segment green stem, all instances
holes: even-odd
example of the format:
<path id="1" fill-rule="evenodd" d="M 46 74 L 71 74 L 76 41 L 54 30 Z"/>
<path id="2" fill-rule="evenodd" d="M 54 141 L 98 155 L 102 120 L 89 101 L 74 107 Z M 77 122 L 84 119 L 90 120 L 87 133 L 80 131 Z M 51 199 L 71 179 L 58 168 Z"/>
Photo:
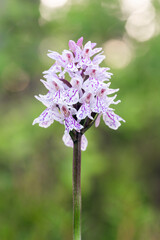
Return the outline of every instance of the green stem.
<path id="1" fill-rule="evenodd" d="M 81 240 L 81 140 L 82 134 L 77 132 L 76 131 L 76 136 L 74 142 L 73 140 L 74 145 L 73 150 L 73 240 Z"/>

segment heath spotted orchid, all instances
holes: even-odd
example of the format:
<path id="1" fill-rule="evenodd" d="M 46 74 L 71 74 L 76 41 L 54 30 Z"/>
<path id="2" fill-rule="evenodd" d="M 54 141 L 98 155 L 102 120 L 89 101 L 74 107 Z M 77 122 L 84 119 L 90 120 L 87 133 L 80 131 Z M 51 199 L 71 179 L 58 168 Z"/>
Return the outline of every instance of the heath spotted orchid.
<path id="1" fill-rule="evenodd" d="M 83 134 L 95 121 L 96 128 L 99 124 L 101 115 L 105 123 L 108 127 L 116 130 L 121 125 L 120 121 L 126 122 L 122 118 L 114 113 L 114 109 L 109 106 L 118 104 L 121 100 L 115 101 L 116 95 L 112 95 L 120 89 L 109 89 L 110 84 L 109 80 L 111 79 L 112 73 L 109 72 L 109 68 L 100 67 L 99 64 L 104 60 L 105 56 L 103 55 L 102 48 L 95 48 L 96 44 L 89 41 L 83 46 L 83 36 L 76 42 L 69 40 L 69 50 L 65 50 L 60 54 L 54 51 L 49 51 L 48 56 L 55 61 L 49 70 L 43 72 L 45 80 L 41 80 L 41 81 L 49 92 L 45 95 L 34 96 L 46 106 L 46 108 L 38 118 L 33 121 L 33 125 L 38 123 L 40 127 L 48 128 L 54 121 L 57 121 L 65 126 L 65 130 L 63 140 L 66 146 L 73 147 L 73 142 L 72 142 L 75 130 Z M 88 143 L 86 138 L 84 135 L 82 139 L 81 149 L 85 150 Z M 66 80 L 65 75 L 69 75 L 70 81 Z"/>

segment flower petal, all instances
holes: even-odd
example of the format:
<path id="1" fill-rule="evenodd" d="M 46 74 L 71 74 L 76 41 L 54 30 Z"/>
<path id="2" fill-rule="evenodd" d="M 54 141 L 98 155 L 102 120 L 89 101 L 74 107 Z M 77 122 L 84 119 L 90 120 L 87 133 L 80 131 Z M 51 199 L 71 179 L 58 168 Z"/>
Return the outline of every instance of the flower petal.
<path id="1" fill-rule="evenodd" d="M 93 58 L 92 63 L 96 65 L 99 65 L 105 58 L 105 56 L 103 55 L 99 55 L 101 54 L 97 55 Z"/>
<path id="2" fill-rule="evenodd" d="M 82 37 L 78 39 L 77 44 L 80 48 L 81 47 L 83 43 L 83 37 Z"/>
<path id="3" fill-rule="evenodd" d="M 51 109 L 47 109 L 43 111 L 40 116 L 33 121 L 32 125 L 33 125 L 37 123 L 38 123 L 40 127 L 42 127 L 46 128 L 50 126 L 54 121 L 53 115 L 52 114 L 50 110 Z"/>
<path id="4" fill-rule="evenodd" d="M 92 50 L 97 44 L 98 43 L 96 43 L 91 43 Z"/>
<path id="5" fill-rule="evenodd" d="M 78 76 L 73 77 L 70 82 L 73 88 L 75 88 L 79 90 L 81 89 L 83 81 L 83 78 L 82 77 L 77 75 Z"/>
<path id="6" fill-rule="evenodd" d="M 79 94 L 77 89 L 71 88 L 67 90 L 66 90 L 64 94 L 64 102 L 69 105 L 76 104 L 79 100 Z"/>
<path id="7" fill-rule="evenodd" d="M 117 115 L 112 111 L 113 112 L 109 111 L 107 112 L 105 112 L 107 113 L 103 115 L 103 119 L 106 125 L 107 125 L 112 129 L 117 130 L 120 125 L 121 125 L 120 121 L 126 122 L 125 121 L 125 120 L 121 118 L 121 117 Z"/>
<path id="8" fill-rule="evenodd" d="M 53 102 L 58 104 L 62 104 L 63 102 L 63 91 L 60 91 L 60 90 L 56 92 L 53 98 Z"/>
<path id="9" fill-rule="evenodd" d="M 95 127 L 98 127 L 100 123 L 100 119 L 102 114 L 98 114 L 98 116 L 95 122 Z"/>
<path id="10" fill-rule="evenodd" d="M 66 131 L 65 131 L 62 139 L 64 143 L 66 146 L 74 148 L 73 147 L 73 142 L 68 132 Z"/>
<path id="11" fill-rule="evenodd" d="M 66 129 L 66 130 L 69 134 L 69 131 L 72 131 L 74 129 L 79 132 L 83 127 L 80 123 L 78 123 L 70 114 L 70 116 L 65 118 L 65 122 L 64 122 Z"/>
<path id="12" fill-rule="evenodd" d="M 47 56 L 55 60 L 58 60 L 60 55 L 60 54 L 54 51 L 49 50 L 50 53 L 47 54 Z"/>
<path id="13" fill-rule="evenodd" d="M 78 111 L 77 114 L 77 118 L 80 120 L 84 119 L 88 116 L 90 119 L 94 119 L 93 118 L 91 115 L 91 109 L 89 104 L 86 103 L 82 104 L 82 105 Z"/>
<path id="14" fill-rule="evenodd" d="M 81 150 L 84 151 L 85 151 L 88 145 L 88 141 L 86 137 L 84 136 L 86 135 L 82 135 L 81 144 Z"/>
<path id="15" fill-rule="evenodd" d="M 73 40 L 69 40 L 69 49 L 74 52 L 76 51 L 76 44 Z"/>
<path id="16" fill-rule="evenodd" d="M 65 145 L 69 147 L 72 147 L 73 149 L 73 142 L 68 132 L 65 131 L 62 139 Z M 84 151 L 86 150 L 88 143 L 87 139 L 84 134 L 83 136 L 82 134 L 81 143 L 81 150 Z"/>
<path id="17" fill-rule="evenodd" d="M 91 56 L 93 56 L 93 55 L 98 53 L 98 52 L 102 51 L 102 48 L 96 48 L 92 50 Z"/>
<path id="18" fill-rule="evenodd" d="M 85 91 L 90 92 L 95 95 L 98 89 L 98 88 L 103 86 L 101 82 L 98 81 L 93 79 L 92 80 L 88 79 L 90 80 L 87 80 L 84 82 L 82 87 Z"/>

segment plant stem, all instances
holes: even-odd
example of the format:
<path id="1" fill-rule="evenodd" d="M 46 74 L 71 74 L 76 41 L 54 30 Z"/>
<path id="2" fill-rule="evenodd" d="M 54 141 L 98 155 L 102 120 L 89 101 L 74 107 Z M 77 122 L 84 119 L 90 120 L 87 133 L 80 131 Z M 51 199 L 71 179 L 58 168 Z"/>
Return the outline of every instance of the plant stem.
<path id="1" fill-rule="evenodd" d="M 76 137 L 74 141 L 73 142 L 73 182 L 73 240 L 81 240 L 81 140 L 82 134 L 77 132 L 76 133 Z"/>

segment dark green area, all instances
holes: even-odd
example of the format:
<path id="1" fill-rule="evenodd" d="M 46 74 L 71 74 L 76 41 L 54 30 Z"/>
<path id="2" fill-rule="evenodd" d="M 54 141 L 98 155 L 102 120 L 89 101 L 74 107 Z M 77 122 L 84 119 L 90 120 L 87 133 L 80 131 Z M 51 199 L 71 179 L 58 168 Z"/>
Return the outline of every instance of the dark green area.
<path id="1" fill-rule="evenodd" d="M 42 76 L 42 71 L 47 70 L 53 62 L 46 56 L 48 49 L 61 52 L 64 48 L 68 49 L 68 39 L 76 40 L 83 35 L 85 41 L 97 42 L 99 47 L 111 39 L 120 39 L 126 36 L 125 21 L 123 20 L 119 1 L 99 0 L 70 1 L 70 4 L 56 10 L 49 15 L 50 21 L 45 20 L 40 16 L 39 1 L 34 0 L 8 0 L 0 2 L 0 152 L 0 240 L 71 240 L 72 232 L 72 150 L 63 145 L 62 139 L 64 127 L 56 122 L 47 129 L 41 129 L 38 125 L 32 126 L 33 120 L 46 108 L 34 98 L 35 94 L 47 92 L 39 81 Z M 86 133 L 89 144 L 87 150 L 82 153 L 82 240 L 158 240 L 160 235 L 160 93 L 160 36 L 157 31 L 156 36 L 145 42 L 140 42 L 130 39 L 133 47 L 134 55 L 131 62 L 124 68 L 120 69 L 112 68 L 113 75 L 111 88 L 120 88 L 118 98 L 123 102 L 116 106 L 116 112 L 127 121 L 116 131 L 110 129 L 102 122 L 96 130 L 94 126 Z M 159 1 L 154 1 L 158 22 L 159 16 Z M 46 9 L 43 13 L 48 14 Z"/>

